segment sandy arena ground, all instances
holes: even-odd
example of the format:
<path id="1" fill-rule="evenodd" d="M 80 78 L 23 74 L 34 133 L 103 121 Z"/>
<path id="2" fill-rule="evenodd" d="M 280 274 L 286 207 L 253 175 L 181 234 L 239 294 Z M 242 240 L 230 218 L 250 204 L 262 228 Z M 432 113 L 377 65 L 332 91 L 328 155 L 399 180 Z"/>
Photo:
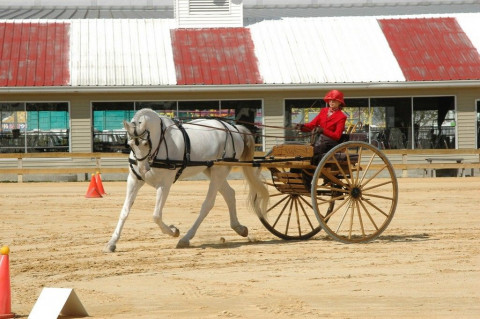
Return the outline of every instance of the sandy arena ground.
<path id="1" fill-rule="evenodd" d="M 92 318 L 408 318 L 480 318 L 480 177 L 464 178 L 399 178 L 399 201 L 394 219 L 382 236 L 368 244 L 343 244 L 327 239 L 323 231 L 308 241 L 287 242 L 274 237 L 246 207 L 244 181 L 231 181 L 237 192 L 240 222 L 249 227 L 249 238 L 238 237 L 230 228 L 225 202 L 219 195 L 215 207 L 200 228 L 189 249 L 175 249 L 178 238 L 171 238 L 162 234 L 151 218 L 154 204 L 154 189 L 146 186 L 141 190 L 117 247 L 117 252 L 110 254 L 101 252 L 114 230 L 125 195 L 126 182 L 103 182 L 108 196 L 98 199 L 84 198 L 89 183 L 0 183 L 0 245 L 10 245 L 10 263 L 12 311 L 24 319 L 28 316 L 43 287 L 74 288 L 81 301 Z M 164 218 L 167 224 L 175 224 L 184 234 L 193 222 L 206 192 L 207 183 L 203 181 L 179 181 L 173 188 L 165 209 Z"/>

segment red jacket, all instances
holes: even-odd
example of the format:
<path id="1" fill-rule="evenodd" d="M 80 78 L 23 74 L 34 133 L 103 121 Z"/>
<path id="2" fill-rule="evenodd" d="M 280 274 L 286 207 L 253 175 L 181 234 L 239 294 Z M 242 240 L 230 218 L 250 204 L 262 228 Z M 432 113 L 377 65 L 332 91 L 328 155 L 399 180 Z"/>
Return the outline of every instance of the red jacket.
<path id="1" fill-rule="evenodd" d="M 345 124 L 347 117 L 340 109 L 336 111 L 328 118 L 328 107 L 326 107 L 321 109 L 318 115 L 310 122 L 305 124 L 301 127 L 301 131 L 306 132 L 312 131 L 314 128 L 319 126 L 323 128 L 323 133 L 324 135 L 333 139 L 336 141 L 340 140 L 342 134 L 345 128 Z"/>

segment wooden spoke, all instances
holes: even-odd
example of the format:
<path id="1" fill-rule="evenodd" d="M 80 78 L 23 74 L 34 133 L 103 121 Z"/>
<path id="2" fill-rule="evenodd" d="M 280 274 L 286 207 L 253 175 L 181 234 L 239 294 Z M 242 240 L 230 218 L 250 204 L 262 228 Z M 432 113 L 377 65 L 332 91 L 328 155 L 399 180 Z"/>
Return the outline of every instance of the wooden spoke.
<path id="1" fill-rule="evenodd" d="M 365 188 L 364 186 L 363 191 L 363 192 L 376 188 L 387 185 L 392 183 L 391 179 L 390 181 L 389 179 L 388 181 L 375 185 Z"/>
<path id="2" fill-rule="evenodd" d="M 285 235 L 288 235 L 289 227 L 292 214 L 292 211 L 293 203 L 295 200 L 295 198 L 294 197 L 291 201 L 290 199 L 290 204 L 288 216 L 286 225 L 285 230 Z"/>
<path id="3" fill-rule="evenodd" d="M 345 220 L 346 215 L 347 217 L 348 211 L 349 206 L 347 204 L 347 206 L 344 211 L 344 212 L 341 216 L 340 223 L 339 221 L 338 226 L 336 232 L 337 233 L 339 233 L 340 229 L 343 224 L 343 223 Z M 333 216 L 333 213 L 332 214 Z"/>
<path id="4" fill-rule="evenodd" d="M 364 227 L 363 223 L 362 216 L 359 204 L 359 201 L 355 201 L 355 204 L 357 209 L 359 221 L 360 226 L 361 228 L 363 238 L 364 237 L 366 236 Z"/>
<path id="5" fill-rule="evenodd" d="M 277 194 L 273 194 L 269 195 L 270 198 L 273 197 L 285 195 L 284 193 L 275 193 Z"/>
<path id="6" fill-rule="evenodd" d="M 300 199 L 311 208 L 313 208 L 311 204 L 302 196 L 300 196 Z"/>
<path id="7" fill-rule="evenodd" d="M 385 216 L 388 217 L 388 214 L 374 204 L 370 201 L 366 200 L 364 202 L 368 204 L 374 208 L 379 212 Z"/>
<path id="8" fill-rule="evenodd" d="M 299 239 L 307 239 L 318 233 L 321 229 L 320 225 L 315 225 L 311 222 L 316 219 L 311 204 L 305 199 L 303 195 L 297 194 L 284 194 L 284 197 L 279 198 L 272 206 L 267 209 L 271 218 L 270 219 L 260 218 L 260 220 L 267 230 L 276 236 L 280 238 L 288 240 Z"/>
<path id="9" fill-rule="evenodd" d="M 303 213 L 304 218 L 306 219 L 309 225 L 312 230 L 315 228 L 312 223 L 309 216 L 308 215 L 304 207 L 303 206 L 302 202 L 299 200 L 298 199 L 298 203 Z M 300 198 L 303 200 L 304 200 L 301 196 Z"/>
<path id="10" fill-rule="evenodd" d="M 390 200 L 394 200 L 394 198 L 393 197 L 389 197 L 375 194 L 369 193 L 363 193 L 364 198 L 365 197 L 369 196 L 367 197 L 373 197 L 383 199 Z"/>
<path id="11" fill-rule="evenodd" d="M 284 201 L 291 198 L 290 197 L 290 196 L 287 195 L 279 201 L 274 205 L 268 209 L 267 208 L 267 213 L 274 209 L 275 208 Z"/>
<path id="12" fill-rule="evenodd" d="M 289 196 L 287 201 L 283 207 L 280 213 L 275 221 L 273 225 L 273 227 L 275 227 L 282 216 L 289 203 L 292 201 L 292 197 Z"/>
<path id="13" fill-rule="evenodd" d="M 374 226 L 377 231 L 379 229 L 372 217 L 365 205 L 364 205 L 362 201 L 359 202 L 359 203 L 362 207 L 364 210 L 366 215 L 367 215 L 371 222 Z"/>

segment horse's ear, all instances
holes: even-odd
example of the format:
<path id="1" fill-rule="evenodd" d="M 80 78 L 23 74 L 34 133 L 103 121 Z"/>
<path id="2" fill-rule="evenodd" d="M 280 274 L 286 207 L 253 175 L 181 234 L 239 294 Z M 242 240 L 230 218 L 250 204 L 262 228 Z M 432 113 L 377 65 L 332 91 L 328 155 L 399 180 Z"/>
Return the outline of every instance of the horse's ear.
<path id="1" fill-rule="evenodd" d="M 134 133 L 134 128 L 131 123 L 128 122 L 124 120 L 123 123 L 123 125 L 126 131 L 131 135 L 135 134 Z"/>

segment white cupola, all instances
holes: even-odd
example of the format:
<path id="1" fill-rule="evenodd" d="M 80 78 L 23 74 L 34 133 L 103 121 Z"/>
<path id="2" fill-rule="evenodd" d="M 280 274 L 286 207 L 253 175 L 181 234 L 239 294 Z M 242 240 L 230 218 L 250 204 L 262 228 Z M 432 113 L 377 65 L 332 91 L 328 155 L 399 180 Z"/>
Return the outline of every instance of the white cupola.
<path id="1" fill-rule="evenodd" d="M 243 0 L 174 0 L 174 13 L 176 22 L 178 28 L 198 28 L 221 27 L 243 27 Z"/>

